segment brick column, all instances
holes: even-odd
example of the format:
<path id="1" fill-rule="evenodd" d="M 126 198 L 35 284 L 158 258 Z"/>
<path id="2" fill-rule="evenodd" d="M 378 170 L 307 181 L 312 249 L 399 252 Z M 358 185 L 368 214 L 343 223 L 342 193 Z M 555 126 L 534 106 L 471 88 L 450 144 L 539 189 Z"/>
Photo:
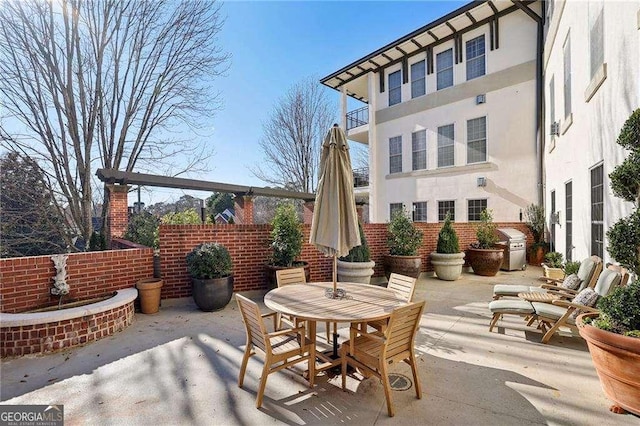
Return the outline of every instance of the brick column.
<path id="1" fill-rule="evenodd" d="M 128 224 L 128 197 L 129 185 L 119 185 L 109 184 L 106 185 L 109 192 L 109 207 L 107 221 L 107 237 L 109 242 L 113 238 L 122 238 L 126 231 Z"/>
<path id="2" fill-rule="evenodd" d="M 253 224 L 254 206 L 253 196 L 237 195 L 235 198 L 234 212 L 237 224 Z"/>
<path id="3" fill-rule="evenodd" d="M 303 223 L 305 224 L 309 224 L 309 226 L 312 222 L 315 204 L 315 201 L 307 201 L 304 203 L 303 216 Z"/>

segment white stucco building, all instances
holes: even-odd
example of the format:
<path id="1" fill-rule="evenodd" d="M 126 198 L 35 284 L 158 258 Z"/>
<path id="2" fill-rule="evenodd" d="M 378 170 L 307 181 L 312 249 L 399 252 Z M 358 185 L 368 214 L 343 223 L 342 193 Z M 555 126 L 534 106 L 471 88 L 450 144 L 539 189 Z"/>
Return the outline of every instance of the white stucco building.
<path id="1" fill-rule="evenodd" d="M 537 44 L 537 33 L 542 34 L 542 28 L 531 15 L 542 15 L 540 2 L 493 1 L 471 3 L 369 54 L 322 79 L 322 83 L 342 92 L 342 115 L 349 139 L 369 145 L 369 219 L 373 222 L 386 222 L 392 210 L 403 207 L 413 212 L 414 220 L 432 222 L 442 220 L 447 211 L 452 211 L 459 222 L 478 220 L 479 213 L 485 207 L 493 210 L 495 221 L 519 221 L 522 209 L 542 198 L 540 145 L 541 107 L 541 48 Z M 347 95 L 369 104 L 355 112 L 347 112 Z"/>
<path id="2" fill-rule="evenodd" d="M 608 260 L 606 231 L 620 218 L 630 213 L 632 205 L 614 197 L 610 188 L 608 174 L 625 158 L 625 152 L 615 143 L 622 125 L 634 110 L 640 107 L 640 1 L 591 0 L 587 1 L 547 1 L 544 52 L 545 112 L 546 139 L 544 156 L 545 206 L 549 222 L 550 236 L 555 249 L 571 259 L 580 260 L 594 253 Z"/>
<path id="3" fill-rule="evenodd" d="M 632 205 L 613 196 L 607 176 L 627 155 L 615 142 L 625 120 L 640 106 L 640 0 L 551 0 L 547 1 L 492 1 L 471 3 L 395 41 L 323 78 L 320 82 L 342 92 L 343 123 L 351 140 L 369 145 L 370 174 L 368 192 L 371 222 L 387 222 L 391 210 L 401 206 L 414 211 L 414 220 L 440 221 L 448 208 L 455 208 L 455 221 L 463 222 L 477 219 L 477 213 L 483 206 L 493 210 L 496 221 L 518 221 L 520 210 L 530 203 L 544 203 L 552 248 L 577 261 L 595 253 L 608 261 L 606 230 L 632 210 Z M 369 105 L 357 111 L 347 112 L 347 95 Z"/>

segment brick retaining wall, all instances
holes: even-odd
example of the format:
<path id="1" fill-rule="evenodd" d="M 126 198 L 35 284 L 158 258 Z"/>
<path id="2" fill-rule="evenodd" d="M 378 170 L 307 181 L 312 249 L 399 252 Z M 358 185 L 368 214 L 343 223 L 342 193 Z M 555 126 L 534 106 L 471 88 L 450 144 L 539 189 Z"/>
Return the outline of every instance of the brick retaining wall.
<path id="1" fill-rule="evenodd" d="M 153 250 L 149 248 L 137 248 L 139 249 L 116 250 L 70 254 L 67 261 L 68 283 L 70 287 L 69 299 L 80 299 L 100 296 L 124 288 L 133 287 L 139 279 L 153 277 Z M 50 256 L 27 257 L 0 259 L 0 312 L 15 313 L 43 306 L 59 300 L 49 294 L 56 271 Z"/>

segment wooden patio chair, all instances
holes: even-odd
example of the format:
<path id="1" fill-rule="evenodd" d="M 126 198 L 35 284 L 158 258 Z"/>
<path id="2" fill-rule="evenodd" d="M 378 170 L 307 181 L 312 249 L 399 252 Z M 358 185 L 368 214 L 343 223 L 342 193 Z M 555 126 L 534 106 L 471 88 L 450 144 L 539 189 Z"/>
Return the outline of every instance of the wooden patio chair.
<path id="1" fill-rule="evenodd" d="M 354 326 L 350 327 L 350 338 L 348 342 L 344 342 L 341 347 L 342 369 L 342 387 L 344 391 L 346 384 L 347 364 L 359 369 L 366 375 L 373 375 L 379 378 L 382 382 L 384 389 L 389 417 L 393 417 L 395 412 L 391 392 L 387 367 L 391 363 L 403 361 L 411 366 L 417 399 L 421 399 L 421 387 L 418 375 L 414 347 L 415 337 L 425 305 L 425 301 L 414 303 L 395 309 L 392 313 L 384 333 L 376 332 L 371 334 L 361 330 Z"/>
<path id="2" fill-rule="evenodd" d="M 575 319 L 579 313 L 590 312 L 598 312 L 597 308 L 581 304 L 571 301 L 559 299 L 560 300 L 554 300 L 551 304 L 547 303 L 533 302 L 532 304 L 536 317 L 541 323 L 545 333 L 541 341 L 543 343 L 547 343 L 560 327 L 564 326 L 575 329 L 576 327 Z M 617 286 L 625 286 L 629 277 L 628 272 L 625 268 L 615 265 L 611 265 L 601 273 L 593 289 L 600 296 L 606 296 Z"/>
<path id="3" fill-rule="evenodd" d="M 276 276 L 277 286 L 281 287 L 292 284 L 302 284 L 306 283 L 306 278 L 304 268 L 292 268 L 290 269 L 284 269 L 276 271 Z M 278 314 L 278 326 L 281 327 L 281 322 L 283 318 L 288 323 L 292 326 L 297 327 L 301 321 L 285 314 Z M 331 343 L 330 334 L 330 322 L 326 322 L 326 338 L 328 343 Z"/>
<path id="4" fill-rule="evenodd" d="M 415 287 L 417 280 L 414 278 L 394 273 L 391 273 L 388 283 L 387 288 L 395 291 L 397 295 L 408 303 L 412 300 L 415 291 Z M 388 319 L 384 319 L 375 321 L 373 321 L 366 324 L 382 332 L 387 325 Z"/>
<path id="5" fill-rule="evenodd" d="M 313 387 L 315 375 L 315 347 L 305 334 L 305 327 L 301 326 L 291 329 L 277 330 L 269 334 L 262 318 L 273 316 L 274 329 L 276 325 L 276 313 L 261 314 L 257 304 L 243 296 L 236 294 L 235 296 L 245 325 L 247 337 L 246 347 L 239 374 L 238 385 L 242 389 L 247 365 L 249 358 L 255 354 L 254 349 L 259 349 L 264 355 L 265 359 L 256 400 L 256 407 L 261 408 L 268 375 L 301 362 L 308 361 L 309 385 Z"/>
<path id="6" fill-rule="evenodd" d="M 503 297 L 517 297 L 519 293 L 534 292 L 546 292 L 550 290 L 559 292 L 557 293 L 566 298 L 571 298 L 576 295 L 579 291 L 587 287 L 593 288 L 603 267 L 602 259 L 594 255 L 582 261 L 579 269 L 576 274 L 582 283 L 578 290 L 572 290 L 561 286 L 563 280 L 556 280 L 544 278 L 545 284 L 538 286 L 500 284 L 494 285 L 493 294 L 493 300 L 498 300 Z"/>

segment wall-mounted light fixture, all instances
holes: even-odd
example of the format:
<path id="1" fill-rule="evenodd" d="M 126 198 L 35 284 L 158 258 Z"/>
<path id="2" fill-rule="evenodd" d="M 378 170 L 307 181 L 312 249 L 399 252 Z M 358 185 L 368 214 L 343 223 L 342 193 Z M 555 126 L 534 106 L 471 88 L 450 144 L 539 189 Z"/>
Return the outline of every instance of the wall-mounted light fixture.
<path id="1" fill-rule="evenodd" d="M 477 186 L 480 187 L 485 187 L 486 185 L 486 178 L 484 177 L 478 177 L 477 180 Z"/>
<path id="2" fill-rule="evenodd" d="M 486 96 L 485 94 L 481 94 L 476 96 L 476 105 L 483 104 L 486 102 Z"/>

